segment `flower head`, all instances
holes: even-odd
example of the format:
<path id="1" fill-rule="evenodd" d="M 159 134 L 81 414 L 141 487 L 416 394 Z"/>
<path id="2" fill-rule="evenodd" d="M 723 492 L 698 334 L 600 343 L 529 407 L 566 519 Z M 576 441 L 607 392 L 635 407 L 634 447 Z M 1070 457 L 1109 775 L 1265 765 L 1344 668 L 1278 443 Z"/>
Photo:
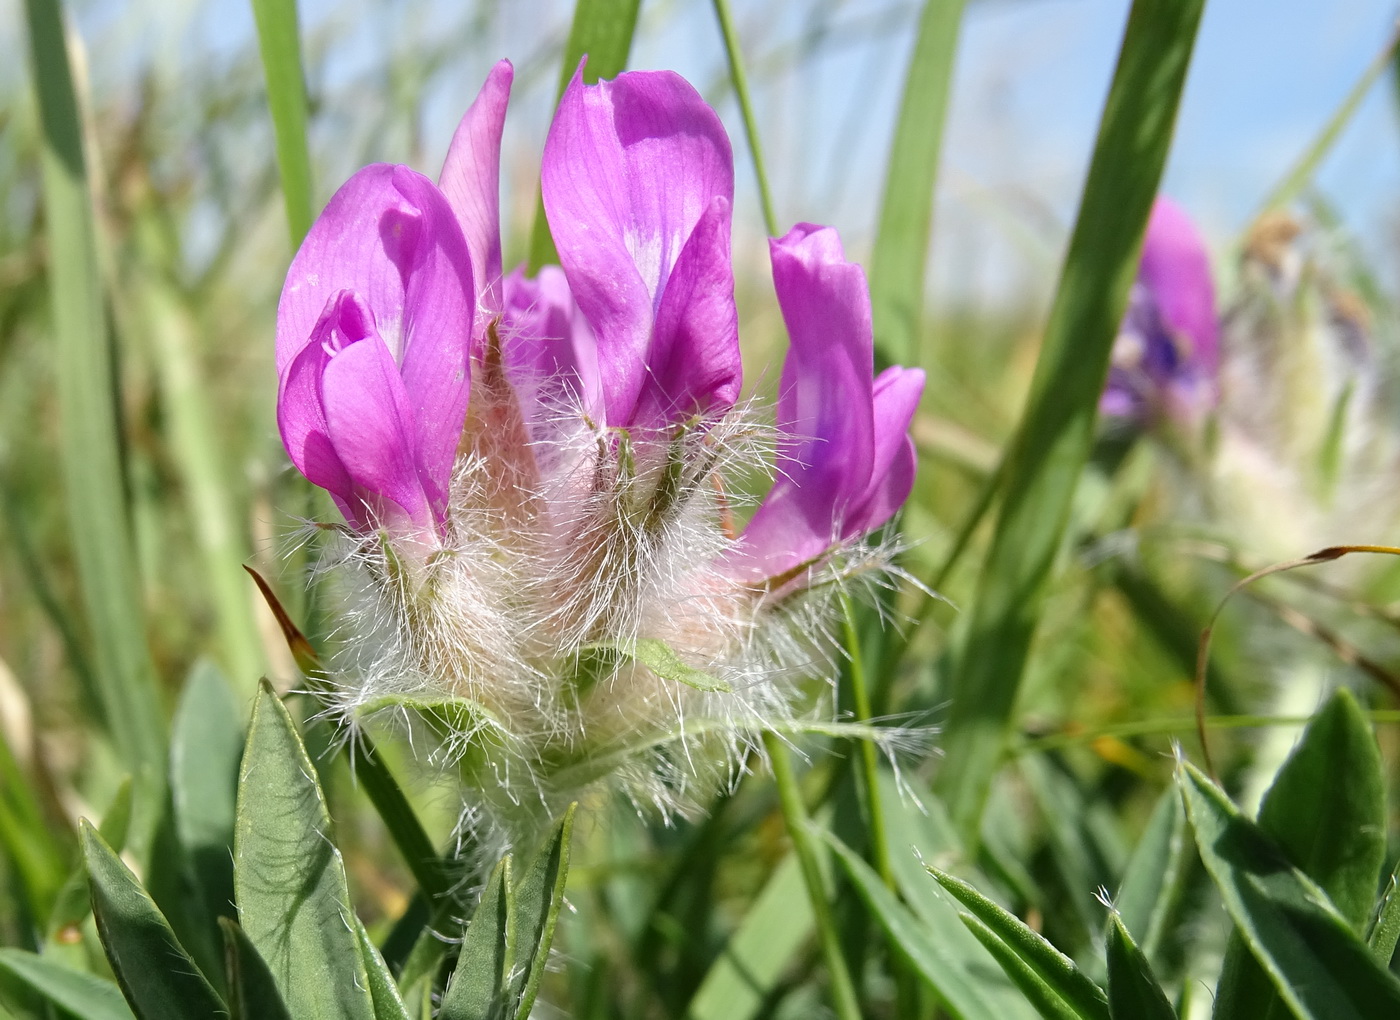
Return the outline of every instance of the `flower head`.
<path id="1" fill-rule="evenodd" d="M 1213 407 L 1217 399 L 1219 360 L 1219 329 L 1208 257 L 1201 236 L 1185 212 L 1167 197 L 1157 197 L 1146 230 L 1137 277 L 1113 352 L 1108 382 L 1100 406 L 1105 414 L 1145 421 L 1164 414 L 1176 420 L 1192 422 Z"/>
<path id="2" fill-rule="evenodd" d="M 869 295 L 861 269 L 846 260 L 834 230 L 803 224 L 771 244 L 775 286 L 792 341 L 777 400 L 777 480 L 740 536 L 732 533 L 730 475 L 763 463 L 765 430 L 737 400 L 742 380 L 730 250 L 733 156 L 718 117 L 677 74 L 633 72 L 590 87 L 577 73 L 562 99 L 544 149 L 541 193 L 562 266 L 502 274 L 497 198 L 499 146 L 512 72 L 502 61 L 460 124 L 437 186 L 405 167 L 366 167 L 337 193 L 294 260 L 278 317 L 279 421 L 294 464 L 335 498 L 347 522 L 334 570 L 341 583 L 344 647 L 331 674 L 333 709 L 352 722 L 387 715 L 407 721 L 438 761 L 462 775 L 468 825 L 508 839 L 544 820 L 604 777 L 665 810 L 683 808 L 738 766 L 760 730 L 791 717 L 802 697 L 789 676 L 826 670 L 831 581 L 884 565 L 876 553 L 851 555 L 864 536 L 890 519 L 911 491 L 915 459 L 906 431 L 922 388 L 922 373 L 895 368 L 873 377 Z"/>

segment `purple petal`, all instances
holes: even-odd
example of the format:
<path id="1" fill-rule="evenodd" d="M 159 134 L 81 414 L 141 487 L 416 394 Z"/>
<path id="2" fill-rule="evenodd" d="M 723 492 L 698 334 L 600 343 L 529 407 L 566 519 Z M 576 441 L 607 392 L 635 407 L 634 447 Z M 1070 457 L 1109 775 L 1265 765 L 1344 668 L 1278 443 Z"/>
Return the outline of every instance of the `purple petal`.
<path id="1" fill-rule="evenodd" d="M 717 197 L 697 224 L 676 261 L 659 308 L 646 361 L 649 369 L 630 423 L 641 429 L 662 430 L 669 424 L 696 413 L 719 416 L 732 407 L 740 392 L 742 369 L 729 242 L 731 209 L 727 199 Z"/>
<path id="2" fill-rule="evenodd" d="M 905 504 L 912 490 L 916 464 L 915 450 L 908 432 L 923 391 L 925 380 L 923 370 L 891 366 L 876 378 L 873 389 L 874 448 L 869 484 L 863 494 L 848 506 L 842 525 L 842 539 L 855 539 L 881 527 Z"/>
<path id="3" fill-rule="evenodd" d="M 516 389 L 528 398 L 527 420 L 534 421 L 572 405 L 593 416 L 602 416 L 602 392 L 598 369 L 597 345 L 593 332 L 574 301 L 561 268 L 547 264 L 534 279 L 525 277 L 523 268 L 518 268 L 505 279 L 503 320 L 501 327 L 503 357 Z"/>
<path id="4" fill-rule="evenodd" d="M 781 239 L 770 241 L 775 287 L 790 337 L 790 347 L 781 378 L 778 405 L 778 479 L 742 535 L 734 565 L 744 574 L 770 577 L 782 574 L 825 553 L 834 543 L 852 532 L 844 526 L 853 507 L 860 508 L 871 485 L 877 441 L 873 401 L 873 342 L 868 288 L 860 266 L 846 261 L 836 231 L 802 223 Z"/>
<path id="5" fill-rule="evenodd" d="M 501 141 L 514 69 L 509 60 L 502 60 L 494 66 L 476 99 L 461 120 L 450 145 L 438 184 L 456 216 L 467 244 L 477 283 L 482 289 L 479 314 L 484 320 L 498 313 L 502 306 L 501 283 L 502 265 L 499 206 L 499 174 Z"/>
<path id="6" fill-rule="evenodd" d="M 1209 259 L 1201 235 L 1185 212 L 1170 199 L 1160 195 L 1154 204 L 1145 235 L 1138 278 L 1151 294 L 1165 324 L 1186 341 L 1191 363 L 1208 376 L 1215 377 L 1219 361 L 1218 327 Z"/>
<path id="7" fill-rule="evenodd" d="M 341 291 L 350 291 L 398 366 L 416 424 L 415 445 L 428 499 L 441 519 L 469 391 L 469 356 L 475 303 L 471 267 L 464 239 L 446 199 L 428 179 L 405 167 L 377 164 L 359 171 L 339 190 L 313 226 L 291 266 L 278 308 L 277 361 L 280 376 L 312 343 L 320 314 Z"/>
<path id="8" fill-rule="evenodd" d="M 563 96 L 546 143 L 542 164 L 542 194 L 550 225 L 574 298 L 596 332 L 608 425 L 629 426 L 646 379 L 653 327 L 678 260 L 699 223 L 718 198 L 732 203 L 733 177 L 731 148 L 719 119 L 687 82 L 671 72 L 631 72 L 595 86 L 584 86 L 580 68 Z M 707 334 L 729 330 L 729 316 L 715 314 L 713 298 L 697 301 L 697 320 L 684 325 L 707 352 L 722 347 L 726 339 Z M 711 274 L 712 253 L 696 253 L 691 286 Z M 722 224 L 711 224 L 727 235 L 727 211 Z"/>
<path id="9" fill-rule="evenodd" d="M 410 398 L 390 351 L 379 336 L 372 333 L 331 356 L 321 376 L 321 393 L 329 439 L 355 489 L 351 509 L 357 511 L 354 521 L 361 527 L 384 526 L 401 532 L 403 516 L 425 535 L 432 535 L 433 520 L 414 457 L 414 422 Z"/>
<path id="10" fill-rule="evenodd" d="M 337 336 L 345 304 L 353 304 L 353 295 L 347 290 L 331 297 L 323 316 L 312 332 L 312 341 L 289 364 L 280 378 L 277 413 L 279 430 L 290 459 L 307 479 L 330 493 L 348 520 L 357 524 L 359 516 L 350 508 L 355 499 L 352 480 L 330 441 L 321 394 L 321 377 L 334 351 L 344 346 L 344 339 Z"/>

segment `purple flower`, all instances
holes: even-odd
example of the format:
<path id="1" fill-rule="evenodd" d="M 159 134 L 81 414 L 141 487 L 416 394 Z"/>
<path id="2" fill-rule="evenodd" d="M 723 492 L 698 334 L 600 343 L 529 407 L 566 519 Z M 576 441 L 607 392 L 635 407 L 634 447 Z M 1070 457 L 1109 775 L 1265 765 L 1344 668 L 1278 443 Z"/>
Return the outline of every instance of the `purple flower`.
<path id="1" fill-rule="evenodd" d="M 775 287 L 790 338 L 790 350 L 779 382 L 777 480 L 743 533 L 729 567 L 747 579 L 788 579 L 842 544 L 856 540 L 887 522 L 906 500 L 912 488 L 916 455 L 907 431 L 925 384 L 922 370 L 890 367 L 873 380 L 873 341 L 869 293 L 862 268 L 846 260 L 836 230 L 801 223 L 782 238 L 769 241 Z"/>
<path id="2" fill-rule="evenodd" d="M 1199 233 L 1184 211 L 1168 198 L 1157 198 L 1146 231 L 1138 273 L 1114 348 L 1108 381 L 1099 407 L 1104 414 L 1144 421 L 1163 415 L 1190 422 L 1214 406 L 1219 365 L 1218 325 L 1208 256 Z"/>
<path id="3" fill-rule="evenodd" d="M 564 95 L 546 141 L 541 171 L 543 202 L 572 295 L 595 335 L 604 424 L 621 428 L 659 432 L 698 413 L 713 419 L 730 410 L 740 390 L 741 369 L 729 242 L 733 181 L 732 153 L 720 119 L 685 80 L 671 72 L 632 72 L 594 86 L 583 85 L 581 65 Z"/>
<path id="4" fill-rule="evenodd" d="M 337 192 L 313 226 L 292 263 L 277 311 L 278 424 L 291 460 L 308 479 L 329 492 L 352 527 L 367 531 L 381 526 L 428 541 L 445 524 L 450 480 L 468 398 L 475 295 L 472 266 L 462 232 L 444 196 L 430 181 L 406 167 L 376 164 L 359 171 Z"/>

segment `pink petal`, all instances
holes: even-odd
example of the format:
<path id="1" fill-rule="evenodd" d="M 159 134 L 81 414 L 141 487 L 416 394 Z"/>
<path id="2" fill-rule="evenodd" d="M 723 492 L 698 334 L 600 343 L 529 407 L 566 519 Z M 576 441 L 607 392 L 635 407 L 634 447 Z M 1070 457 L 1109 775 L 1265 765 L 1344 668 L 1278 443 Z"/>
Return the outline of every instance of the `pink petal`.
<path id="1" fill-rule="evenodd" d="M 484 320 L 498 313 L 502 306 L 501 283 L 502 265 L 499 206 L 499 173 L 501 140 L 513 75 L 511 62 L 503 59 L 493 67 L 476 99 L 463 117 L 451 141 L 438 184 L 456 216 L 466 241 L 481 296 L 478 314 Z M 484 321 L 477 324 L 484 329 Z"/>
<path id="2" fill-rule="evenodd" d="M 414 457 L 414 421 L 409 395 L 388 348 L 378 335 L 370 335 L 334 354 L 325 365 L 320 383 L 328 437 L 354 487 L 356 518 L 361 527 L 380 525 L 399 531 L 403 517 L 422 533 L 431 535 L 433 520 Z"/>
<path id="3" fill-rule="evenodd" d="M 417 427 L 414 443 L 429 499 L 441 517 L 469 390 L 469 355 L 475 305 L 472 272 L 464 238 L 446 199 L 428 179 L 406 167 L 378 164 L 360 170 L 339 190 L 313 226 L 291 266 L 278 308 L 277 361 L 280 376 L 313 341 L 317 322 L 333 297 L 343 291 L 351 292 L 399 367 Z"/>
<path id="4" fill-rule="evenodd" d="M 697 414 L 718 416 L 732 407 L 740 392 L 742 369 L 729 242 L 730 203 L 718 196 L 697 224 L 676 260 L 659 308 L 646 361 L 649 369 L 630 422 L 639 429 L 664 430 L 667 425 Z"/>
<path id="5" fill-rule="evenodd" d="M 535 279 L 525 277 L 523 268 L 518 268 L 505 279 L 502 336 L 503 356 L 515 387 L 528 398 L 527 420 L 537 421 L 571 405 L 599 419 L 602 414 L 602 393 L 598 370 L 597 344 L 592 329 L 574 302 L 562 269 L 546 264 Z"/>
<path id="6" fill-rule="evenodd" d="M 923 391 L 925 378 L 922 370 L 891 366 L 876 379 L 873 390 L 874 450 L 869 483 L 864 492 L 847 507 L 842 526 L 842 539 L 856 539 L 884 525 L 906 502 L 912 490 L 916 464 L 915 450 L 908 432 Z"/>
<path id="7" fill-rule="evenodd" d="M 629 426 L 646 378 L 653 328 L 675 265 L 700 220 L 719 198 L 732 203 L 733 175 L 731 150 L 720 120 L 686 81 L 671 72 L 631 72 L 595 86 L 584 86 L 580 69 L 563 96 L 546 143 L 542 165 L 542 193 L 551 229 L 574 297 L 597 334 L 601 375 L 609 425 Z M 695 335 L 729 328 L 727 316 L 714 316 L 709 302 L 699 303 L 708 319 L 689 326 Z"/>

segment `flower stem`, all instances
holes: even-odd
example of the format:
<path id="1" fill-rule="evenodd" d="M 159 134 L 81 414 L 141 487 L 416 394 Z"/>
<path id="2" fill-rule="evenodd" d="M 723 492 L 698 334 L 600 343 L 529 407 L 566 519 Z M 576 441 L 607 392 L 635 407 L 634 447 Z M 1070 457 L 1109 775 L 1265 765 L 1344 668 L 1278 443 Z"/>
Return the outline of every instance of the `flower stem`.
<path id="1" fill-rule="evenodd" d="M 712 0 L 723 38 L 732 81 L 740 108 L 758 187 L 761 207 L 766 230 L 770 236 L 776 237 L 779 233 L 777 219 L 773 205 L 762 156 L 738 39 L 727 0 Z"/>
<path id="2" fill-rule="evenodd" d="M 870 740 L 860 740 L 859 747 L 862 780 L 865 788 L 865 801 L 868 818 L 872 863 L 887 887 L 897 893 L 884 823 L 884 810 L 878 786 L 878 763 L 876 747 Z M 843 595 L 841 599 L 843 614 L 843 635 L 849 659 L 849 685 L 857 721 L 870 722 L 872 711 L 853 608 L 849 598 Z"/>
<path id="3" fill-rule="evenodd" d="M 786 825 L 801 868 L 816 922 L 821 947 L 827 966 L 834 1008 L 839 1020 L 860 1020 L 861 1014 L 853 983 L 842 952 L 839 936 L 831 910 L 829 893 L 825 886 L 818 860 L 818 849 L 809 827 L 809 819 L 795 775 L 787 746 L 774 732 L 765 732 L 762 738 L 773 772 Z"/>

